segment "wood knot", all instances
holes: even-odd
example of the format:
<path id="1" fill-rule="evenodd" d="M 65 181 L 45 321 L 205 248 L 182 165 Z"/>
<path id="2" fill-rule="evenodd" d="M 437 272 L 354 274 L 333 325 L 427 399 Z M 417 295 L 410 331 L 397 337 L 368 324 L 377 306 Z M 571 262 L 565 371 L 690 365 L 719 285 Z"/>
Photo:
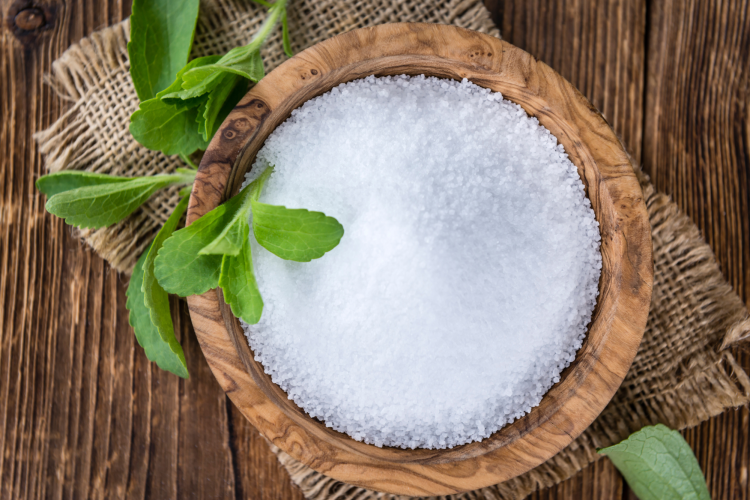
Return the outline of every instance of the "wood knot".
<path id="1" fill-rule="evenodd" d="M 53 4 L 46 4 L 38 5 L 34 4 L 29 0 L 15 0 L 8 10 L 6 18 L 6 25 L 9 29 L 21 43 L 27 46 L 34 44 L 40 34 L 51 29 L 54 25 L 55 14 L 57 7 Z"/>
<path id="2" fill-rule="evenodd" d="M 241 131 L 243 131 L 249 128 L 251 124 L 250 124 L 249 120 L 242 118 L 235 120 L 231 123 L 233 123 L 233 127 Z"/>
<path id="3" fill-rule="evenodd" d="M 31 31 L 39 29 L 46 23 L 44 13 L 41 9 L 35 7 L 31 7 L 22 10 L 17 13 L 14 20 L 17 27 L 26 31 Z"/>
<path id="4" fill-rule="evenodd" d="M 310 70 L 309 68 L 309 76 L 307 72 L 303 70 L 300 74 L 300 79 L 305 80 L 309 77 L 313 77 L 318 75 L 319 71 L 315 68 L 311 68 Z"/>

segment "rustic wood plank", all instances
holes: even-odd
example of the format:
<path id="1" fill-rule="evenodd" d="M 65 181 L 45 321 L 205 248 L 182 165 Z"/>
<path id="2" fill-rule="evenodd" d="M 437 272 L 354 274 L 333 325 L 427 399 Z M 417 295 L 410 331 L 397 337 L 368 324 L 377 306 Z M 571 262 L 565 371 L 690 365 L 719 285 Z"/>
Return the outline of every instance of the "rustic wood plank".
<path id="1" fill-rule="evenodd" d="M 750 305 L 750 3 L 745 0 L 712 1 L 708 0 L 667 1 L 651 3 L 649 7 L 648 65 L 643 150 L 644 170 L 650 174 L 656 187 L 670 195 L 698 226 L 714 252 L 724 275 L 739 295 Z M 735 411 L 729 411 L 683 433 L 696 453 L 714 499 L 750 499 L 750 487 L 747 472 L 750 467 L 750 413 L 746 407 Z M 746 370 L 750 369 L 750 355 L 738 350 L 738 360 Z"/>
<path id="2" fill-rule="evenodd" d="M 750 305 L 750 4 L 745 0 L 729 0 L 718 2 L 707 0 L 667 0 L 653 3 L 650 14 L 650 22 L 647 96 L 643 162 L 656 187 L 670 195 L 698 226 L 715 253 L 724 275 L 741 297 Z"/>
<path id="3" fill-rule="evenodd" d="M 557 485 L 535 493 L 529 496 L 529 500 L 564 500 L 595 499 L 599 500 L 616 499 L 622 499 L 624 484 L 619 473 L 609 460 L 601 460 L 582 470 L 573 477 Z"/>
<path id="4" fill-rule="evenodd" d="M 183 498 L 189 494 L 191 498 L 201 499 L 228 498 L 235 498 L 235 480 L 229 430 L 229 410 L 227 398 L 208 367 L 201 351 L 189 318 L 185 301 L 172 297 L 172 310 L 180 313 L 174 325 L 181 330 L 181 339 L 191 379 L 181 382 L 180 398 L 178 490 L 177 498 Z"/>

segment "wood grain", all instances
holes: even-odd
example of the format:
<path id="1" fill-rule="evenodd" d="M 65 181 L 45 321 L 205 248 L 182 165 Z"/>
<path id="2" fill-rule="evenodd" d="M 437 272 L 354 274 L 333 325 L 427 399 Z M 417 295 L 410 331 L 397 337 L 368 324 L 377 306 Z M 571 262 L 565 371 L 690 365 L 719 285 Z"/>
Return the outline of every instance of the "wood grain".
<path id="1" fill-rule="evenodd" d="M 643 151 L 644 170 L 650 174 L 656 187 L 670 195 L 698 226 L 714 252 L 724 276 L 746 303 L 750 306 L 750 3 L 743 0 L 730 0 L 718 2 L 691 0 L 681 1 L 653 2 L 649 14 L 648 54 Z M 744 408 L 727 412 L 683 433 L 696 454 L 706 477 L 712 498 L 750 499 L 750 410 Z M 745 371 L 750 369 L 750 355 L 746 349 L 734 352 Z"/>
<path id="2" fill-rule="evenodd" d="M 480 442 L 445 450 L 406 450 L 366 445 L 333 430 L 307 416 L 271 380 L 248 347 L 242 330 L 218 290 L 187 298 L 194 327 L 207 361 L 223 388 L 246 417 L 271 441 L 296 459 L 336 479 L 375 490 L 404 495 L 431 495 L 473 490 L 509 479 L 538 465 L 569 444 L 599 414 L 619 386 L 635 354 L 642 335 L 650 301 L 653 275 L 650 228 L 641 192 L 628 157 L 612 130 L 585 98 L 555 72 L 516 47 L 489 36 L 455 27 L 423 24 L 393 24 L 355 30 L 317 44 L 284 63 L 255 86 L 229 115 L 206 150 L 192 192 L 188 214 L 188 225 L 236 193 L 265 138 L 301 104 L 343 82 L 374 74 L 423 74 L 472 82 L 499 92 L 520 105 L 560 140 L 581 175 L 601 228 L 603 264 L 599 298 L 588 335 L 574 362 L 532 412 Z"/>
<path id="3" fill-rule="evenodd" d="M 64 105 L 42 81 L 42 75 L 69 44 L 128 15 L 130 0 L 37 0 L 33 3 L 51 14 L 42 30 L 24 34 L 11 29 L 8 14 L 15 1 L 0 0 L 0 258 L 0 498 L 67 498 L 84 488 L 70 483 L 102 476 L 100 471 L 76 478 L 65 474 L 68 462 L 92 453 L 107 460 L 97 470 L 107 470 L 103 486 L 86 488 L 94 498 L 173 498 L 190 496 L 180 479 L 201 467 L 185 461 L 176 463 L 185 473 L 168 467 L 174 444 L 162 447 L 153 442 L 161 423 L 171 419 L 174 391 L 144 357 L 125 321 L 124 294 L 127 278 L 108 275 L 102 262 L 72 236 L 69 229 L 43 211 L 44 199 L 36 194 L 31 184 L 43 167 L 30 135 L 57 119 Z M 747 196 L 748 190 L 747 41 L 737 35 L 747 32 L 747 0 L 660 2 L 605 0 L 488 0 L 505 39 L 550 65 L 581 90 L 603 112 L 635 157 L 643 150 L 642 160 L 659 188 L 669 193 L 698 223 L 716 253 L 726 277 L 748 302 L 748 235 Z M 685 434 L 696 451 L 714 499 L 750 499 L 750 420 L 747 409 L 730 411 Z M 234 499 L 302 499 L 253 427 L 235 409 L 228 415 L 230 443 L 217 443 L 193 436 L 203 449 L 230 446 L 235 478 Z M 79 410 L 74 419 L 72 397 L 73 343 L 87 342 L 86 322 L 101 317 L 104 351 L 115 355 L 98 356 L 96 370 L 85 375 L 98 377 L 114 366 L 108 426 L 95 425 L 96 441 L 70 440 L 71 430 L 85 420 Z M 541 499 L 617 499 L 630 497 L 619 475 L 607 461 L 601 461 L 566 482 L 532 496 Z M 667 135 L 683 161 L 664 163 L 673 152 L 663 150 L 650 161 L 645 142 L 663 144 Z M 666 43 L 673 61 L 660 71 L 644 56 Z M 665 90 L 646 106 L 645 83 L 657 78 L 676 89 L 674 95 Z M 660 109 L 658 140 L 641 131 L 654 117 L 654 109 Z M 634 100 L 615 117 L 613 103 L 632 88 Z M 696 106 L 686 106 L 673 97 L 694 95 Z M 205 498 L 225 498 L 221 489 Z M 744 355 L 744 367 L 750 368 L 750 358 Z M 727 209 L 735 215 L 721 220 Z"/>

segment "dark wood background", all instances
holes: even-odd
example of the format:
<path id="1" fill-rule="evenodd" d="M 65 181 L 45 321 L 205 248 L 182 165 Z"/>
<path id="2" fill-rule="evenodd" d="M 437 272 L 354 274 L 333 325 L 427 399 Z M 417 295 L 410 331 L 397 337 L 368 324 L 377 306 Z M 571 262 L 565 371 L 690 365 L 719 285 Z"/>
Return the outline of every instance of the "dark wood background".
<path id="1" fill-rule="evenodd" d="M 175 320 L 192 377 L 186 382 L 150 366 L 128 326 L 125 298 L 126 281 L 72 236 L 70 228 L 44 212 L 44 199 L 32 186 L 44 167 L 31 136 L 57 119 L 65 105 L 42 80 L 50 65 L 72 42 L 128 16 L 131 0 L 0 0 L 0 363 L 0 499 L 173 498 L 302 499 L 261 438 L 223 394 L 207 367 L 182 304 Z M 750 304 L 750 76 L 750 1 L 740 0 L 486 0 L 505 39 L 545 61 L 577 86 L 604 114 L 660 190 L 669 193 L 696 222 L 716 254 L 723 273 L 744 301 Z M 750 412 L 745 408 L 730 411 L 684 433 L 698 457 L 714 499 L 750 499 Z M 534 495 L 538 499 L 619 499 L 633 496 L 606 458 L 558 486 Z M 750 354 L 738 353 L 744 367 L 750 370 Z"/>

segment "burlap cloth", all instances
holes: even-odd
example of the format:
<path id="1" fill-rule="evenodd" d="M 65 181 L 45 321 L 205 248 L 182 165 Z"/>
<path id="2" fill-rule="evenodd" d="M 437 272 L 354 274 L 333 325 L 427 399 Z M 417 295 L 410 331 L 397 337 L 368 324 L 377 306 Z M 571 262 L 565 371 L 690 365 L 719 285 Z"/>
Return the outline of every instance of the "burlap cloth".
<path id="1" fill-rule="evenodd" d="M 534 470 L 502 484 L 449 498 L 472 499 L 521 498 L 533 491 L 563 481 L 598 458 L 596 448 L 611 445 L 644 426 L 660 422 L 679 429 L 694 425 L 731 407 L 746 404 L 750 399 L 750 380 L 729 349 L 750 337 L 750 320 L 742 302 L 722 276 L 709 247 L 704 243 L 696 226 L 663 194 L 656 192 L 645 176 L 638 171 L 652 227 L 655 271 L 651 310 L 642 344 L 623 385 L 597 420 L 567 448 Z M 183 164 L 180 159 L 149 151 L 135 142 L 128 132 L 129 117 L 139 104 L 129 76 L 126 45 L 129 34 L 128 20 L 95 33 L 68 49 L 53 65 L 49 81 L 72 104 L 68 112 L 36 138 L 50 170 L 80 169 L 125 175 L 140 175 L 172 171 Z M 354 28 L 390 22 L 407 21 L 452 24 L 500 36 L 481 0 L 451 0 L 431 4 L 416 0 L 293 0 L 288 14 L 294 51 Z M 140 211 L 112 228 L 82 231 L 81 236 L 119 271 L 130 272 L 137 258 L 178 201 L 175 188 L 153 197 Z M 248 0 L 205 0 L 202 4 L 192 56 L 224 53 L 234 46 L 245 45 L 263 20 L 263 9 Z M 277 456 L 308 499 L 390 499 L 395 497 L 340 483 L 306 467 L 272 446 Z M 278 31 L 266 45 L 264 56 L 267 72 L 285 60 Z"/>

